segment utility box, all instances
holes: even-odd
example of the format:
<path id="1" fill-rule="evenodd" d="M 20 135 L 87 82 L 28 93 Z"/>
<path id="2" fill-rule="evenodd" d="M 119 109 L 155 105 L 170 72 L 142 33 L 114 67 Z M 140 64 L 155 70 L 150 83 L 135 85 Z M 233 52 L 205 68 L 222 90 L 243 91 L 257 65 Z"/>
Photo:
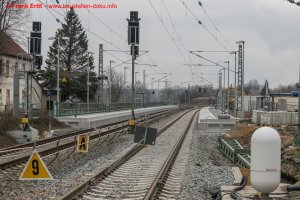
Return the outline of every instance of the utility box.
<path id="1" fill-rule="evenodd" d="M 137 126 L 135 130 L 135 134 L 134 141 L 136 143 L 152 145 L 155 145 L 157 130 L 157 129 L 146 127 Z"/>

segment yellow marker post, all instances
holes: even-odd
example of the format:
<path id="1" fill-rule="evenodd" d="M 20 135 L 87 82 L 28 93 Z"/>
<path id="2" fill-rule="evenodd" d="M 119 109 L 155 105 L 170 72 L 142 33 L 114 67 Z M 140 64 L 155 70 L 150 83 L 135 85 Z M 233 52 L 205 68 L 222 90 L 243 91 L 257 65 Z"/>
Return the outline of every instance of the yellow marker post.
<path id="1" fill-rule="evenodd" d="M 22 124 L 27 124 L 28 122 L 28 118 L 27 117 L 23 117 L 21 121 Z"/>
<path id="2" fill-rule="evenodd" d="M 135 126 L 135 120 L 134 119 L 130 119 L 128 123 L 130 126 Z"/>
<path id="3" fill-rule="evenodd" d="M 66 84 L 67 82 L 67 81 L 66 77 L 63 77 L 61 81 L 62 83 Z"/>
<path id="4" fill-rule="evenodd" d="M 45 164 L 39 155 L 37 151 L 38 150 L 33 150 L 33 152 L 20 177 L 18 178 L 21 180 L 53 180 L 53 178 L 51 174 L 47 168 Z"/>
<path id="5" fill-rule="evenodd" d="M 89 135 L 85 134 L 81 135 L 80 134 L 77 138 L 77 152 L 84 152 L 84 153 L 88 152 L 88 151 Z"/>

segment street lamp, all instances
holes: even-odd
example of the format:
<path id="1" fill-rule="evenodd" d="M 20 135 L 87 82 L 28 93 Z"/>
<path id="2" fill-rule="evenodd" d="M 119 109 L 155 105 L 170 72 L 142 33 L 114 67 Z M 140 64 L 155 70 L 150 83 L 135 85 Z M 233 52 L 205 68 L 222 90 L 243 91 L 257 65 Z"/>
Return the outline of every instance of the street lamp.
<path id="1" fill-rule="evenodd" d="M 88 60 L 87 73 L 87 110 L 89 114 L 89 103 L 90 105 L 89 98 L 89 88 L 91 85 L 90 80 L 89 82 L 90 68 L 90 54 L 95 54 L 92 52 L 87 52 L 88 56 Z"/>
<path id="2" fill-rule="evenodd" d="M 229 64 L 230 62 L 228 61 L 224 61 L 224 63 L 227 63 L 227 69 L 228 73 L 227 84 L 228 82 L 227 87 L 227 108 L 229 113 Z"/>
<path id="3" fill-rule="evenodd" d="M 57 99 L 56 106 L 57 104 L 56 109 L 56 115 L 59 116 L 60 99 L 60 87 L 59 83 L 60 79 L 60 71 L 59 73 L 60 67 L 60 61 L 59 63 L 60 57 L 60 42 L 61 38 L 62 40 L 66 40 L 69 38 L 67 37 L 58 37 L 57 40 L 58 41 L 57 48 L 58 49 L 57 56 Z M 56 37 L 49 37 L 48 40 L 55 40 Z"/>
<path id="4" fill-rule="evenodd" d="M 110 91 L 109 98 L 110 102 L 109 100 L 110 104 L 109 102 L 109 108 L 111 108 L 112 100 L 112 74 L 111 67 L 111 63 L 115 63 L 115 61 L 111 60 L 108 62 L 110 63 L 109 67 L 110 65 L 109 72 L 109 82 L 110 86 L 109 87 Z"/>

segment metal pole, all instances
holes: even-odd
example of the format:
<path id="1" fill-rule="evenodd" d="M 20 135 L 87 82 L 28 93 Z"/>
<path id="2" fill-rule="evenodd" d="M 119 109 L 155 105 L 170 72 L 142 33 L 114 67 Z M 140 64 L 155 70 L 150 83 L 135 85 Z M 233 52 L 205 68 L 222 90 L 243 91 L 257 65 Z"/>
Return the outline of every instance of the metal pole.
<path id="1" fill-rule="evenodd" d="M 228 114 L 230 110 L 229 107 L 229 60 L 228 62 L 228 77 L 227 84 L 228 82 L 227 87 L 228 85 L 227 92 L 227 104 Z"/>
<path id="2" fill-rule="evenodd" d="M 100 64 L 101 68 L 100 66 L 101 76 L 101 87 L 102 101 L 102 105 L 104 105 L 104 73 L 103 69 L 104 71 L 103 66 L 103 56 L 101 60 L 101 66 Z M 102 48 L 103 50 L 103 44 L 100 44 L 100 45 Z"/>
<path id="3" fill-rule="evenodd" d="M 137 88 L 137 76 L 138 72 L 135 72 L 135 85 Z"/>
<path id="4" fill-rule="evenodd" d="M 60 113 L 59 114 L 60 108 L 60 93 L 59 89 L 60 87 L 59 82 L 60 78 L 60 74 L 59 70 L 60 70 L 59 64 L 60 65 L 59 61 L 60 53 L 60 38 L 58 38 L 58 46 L 57 44 L 58 51 L 57 66 L 57 103 L 56 110 L 57 108 L 56 113 L 57 117 L 58 117 Z"/>
<path id="5" fill-rule="evenodd" d="M 222 69 L 224 70 L 224 74 L 223 87 L 222 99 L 223 103 L 223 113 L 225 113 L 225 78 L 226 76 L 225 67 Z"/>
<path id="6" fill-rule="evenodd" d="M 188 84 L 188 102 L 190 105 L 190 84 Z"/>
<path id="7" fill-rule="evenodd" d="M 48 99 L 49 101 L 48 105 L 50 106 L 48 106 L 49 110 L 49 137 L 51 137 L 51 108 L 50 110 L 51 104 L 50 105 L 51 101 L 51 97 L 50 94 Z"/>
<path id="8" fill-rule="evenodd" d="M 99 44 L 99 56 L 98 71 L 98 77 L 100 77 L 100 73 L 101 63 L 101 58 L 100 54 L 101 50 L 101 44 Z M 99 78 L 98 87 L 98 104 L 100 104 L 100 98 L 101 92 L 100 88 L 101 86 L 101 82 Z"/>
<path id="9" fill-rule="evenodd" d="M 131 117 L 132 120 L 135 120 L 135 115 L 134 111 L 135 103 L 135 92 L 134 85 L 135 84 L 134 80 L 135 82 L 134 77 L 135 73 L 134 68 L 135 52 L 135 46 L 133 45 L 131 46 L 132 58 L 132 102 Z"/>
<path id="10" fill-rule="evenodd" d="M 155 89 L 153 87 L 154 78 L 152 78 L 151 87 L 151 89 Z"/>
<path id="11" fill-rule="evenodd" d="M 123 100 L 125 104 L 126 100 L 126 71 L 127 67 L 124 67 L 124 93 L 123 97 L 124 95 L 124 100 Z"/>
<path id="12" fill-rule="evenodd" d="M 222 88 L 221 78 L 222 76 L 221 71 L 220 69 L 218 75 L 219 87 L 219 91 L 217 95 L 218 95 L 217 98 L 217 109 L 219 109 L 220 108 L 221 110 L 221 104 L 220 106 L 221 102 L 221 98 Z"/>
<path id="13" fill-rule="evenodd" d="M 221 110 L 223 114 L 224 103 L 223 98 L 223 92 L 222 79 L 222 74 L 220 69 L 220 81 L 221 89 L 220 87 L 221 97 Z"/>
<path id="14" fill-rule="evenodd" d="M 300 64 L 299 66 L 299 76 L 298 91 L 298 95 L 299 93 L 298 98 L 298 127 L 297 134 L 295 139 L 294 146 L 298 146 L 299 148 L 300 144 Z"/>
<path id="15" fill-rule="evenodd" d="M 146 79 L 145 81 L 146 77 L 145 70 L 143 70 L 143 87 L 145 91 L 146 87 Z"/>
<path id="16" fill-rule="evenodd" d="M 110 62 L 109 71 L 109 77 L 110 75 L 109 80 L 109 106 L 111 109 L 112 105 L 111 107 L 112 101 L 112 76 L 111 65 L 112 61 L 108 61 Z"/>
<path id="17" fill-rule="evenodd" d="M 157 94 L 158 96 L 158 103 L 159 101 L 159 80 L 157 81 L 158 83 L 158 90 Z"/>
<path id="18" fill-rule="evenodd" d="M 242 94 L 241 98 L 242 104 L 241 103 L 242 116 L 240 117 L 244 118 L 244 53 L 245 55 L 244 50 L 244 42 L 245 44 L 244 40 L 242 44 L 243 44 L 242 60 L 242 92 L 241 96 Z"/>
<path id="19" fill-rule="evenodd" d="M 90 69 L 88 68 L 90 68 L 89 63 L 89 51 L 88 54 L 88 59 L 87 74 L 87 110 L 89 113 L 89 73 Z"/>
<path id="20" fill-rule="evenodd" d="M 235 86 L 234 84 L 235 92 L 235 99 L 234 103 L 235 101 L 234 110 L 234 115 L 237 116 L 237 95 L 236 80 L 236 66 L 237 68 L 236 61 L 236 53 L 238 52 L 235 52 L 235 74 L 234 72 L 235 78 Z"/>
<path id="21" fill-rule="evenodd" d="M 29 115 L 28 114 L 28 76 L 26 70 L 24 76 L 25 74 L 25 88 L 26 94 L 25 109 L 25 116 Z"/>

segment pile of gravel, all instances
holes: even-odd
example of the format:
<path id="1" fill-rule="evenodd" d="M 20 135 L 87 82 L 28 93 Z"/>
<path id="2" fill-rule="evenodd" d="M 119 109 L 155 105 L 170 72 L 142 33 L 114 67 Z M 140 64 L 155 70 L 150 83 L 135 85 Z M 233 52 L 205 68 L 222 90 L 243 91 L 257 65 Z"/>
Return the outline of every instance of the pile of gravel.
<path id="1" fill-rule="evenodd" d="M 190 144 L 189 156 L 187 165 L 183 182 L 179 199 L 199 200 L 220 199 L 220 193 L 219 195 L 221 185 L 231 185 L 234 180 L 234 178 L 231 170 L 232 164 L 227 158 L 223 157 L 221 153 L 218 148 L 219 145 L 218 140 L 218 134 L 205 132 L 194 129 L 193 134 L 192 142 Z"/>

